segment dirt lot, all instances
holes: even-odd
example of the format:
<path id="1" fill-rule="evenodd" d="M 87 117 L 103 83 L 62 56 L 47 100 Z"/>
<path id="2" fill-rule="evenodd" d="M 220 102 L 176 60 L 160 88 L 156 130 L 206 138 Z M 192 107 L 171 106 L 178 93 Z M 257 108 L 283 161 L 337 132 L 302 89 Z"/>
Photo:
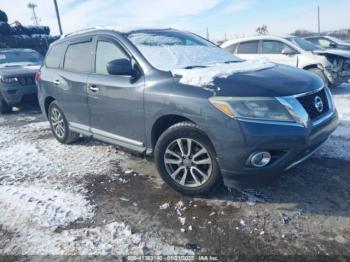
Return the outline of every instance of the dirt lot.
<path id="1" fill-rule="evenodd" d="M 36 108 L 28 108 L 0 117 L 0 254 L 19 255 L 55 254 L 60 255 L 82 255 L 171 254 L 199 254 L 244 256 L 249 255 L 350 255 L 350 85 L 332 89 L 341 119 L 340 126 L 327 143 L 312 158 L 269 185 L 251 188 L 231 189 L 221 188 L 206 198 L 190 198 L 179 195 L 162 183 L 151 160 L 132 155 L 108 145 L 93 140 L 83 139 L 74 145 L 64 146 L 55 141 L 47 123 Z"/>

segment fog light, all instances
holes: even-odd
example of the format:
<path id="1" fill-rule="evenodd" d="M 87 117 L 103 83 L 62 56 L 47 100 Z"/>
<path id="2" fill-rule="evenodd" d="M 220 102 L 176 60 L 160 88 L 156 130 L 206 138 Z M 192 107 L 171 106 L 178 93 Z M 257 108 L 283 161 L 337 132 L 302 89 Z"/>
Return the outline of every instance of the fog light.
<path id="1" fill-rule="evenodd" d="M 250 157 L 250 162 L 252 166 L 257 167 L 263 167 L 269 164 L 271 160 L 271 155 L 269 152 L 265 151 L 260 151 L 262 152 L 257 152 L 252 154 Z"/>

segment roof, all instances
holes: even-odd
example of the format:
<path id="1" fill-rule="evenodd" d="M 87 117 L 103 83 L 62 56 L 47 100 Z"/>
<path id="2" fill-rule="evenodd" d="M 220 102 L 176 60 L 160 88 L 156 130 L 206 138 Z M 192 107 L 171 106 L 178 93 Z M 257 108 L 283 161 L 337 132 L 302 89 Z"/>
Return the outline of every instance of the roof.
<path id="1" fill-rule="evenodd" d="M 108 33 L 113 32 L 121 34 L 126 35 L 133 33 L 139 33 L 156 32 L 168 30 L 178 31 L 176 29 L 168 28 L 155 28 L 135 29 L 123 32 L 116 29 L 117 28 L 102 26 L 96 26 L 98 27 L 94 27 L 78 30 L 61 36 L 61 38 L 51 44 L 54 45 L 60 43 L 66 40 L 74 39 L 74 37 L 84 36 L 88 36 L 94 33 L 98 33 L 103 32 Z"/>

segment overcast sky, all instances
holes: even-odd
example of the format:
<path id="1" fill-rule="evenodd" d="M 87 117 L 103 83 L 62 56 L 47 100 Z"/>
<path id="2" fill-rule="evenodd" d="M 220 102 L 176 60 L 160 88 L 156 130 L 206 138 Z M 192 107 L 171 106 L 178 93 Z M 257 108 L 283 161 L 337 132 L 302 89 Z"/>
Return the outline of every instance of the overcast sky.
<path id="1" fill-rule="evenodd" d="M 102 25 L 114 27 L 120 30 L 126 30 L 131 28 L 154 27 L 170 27 L 192 31 L 201 35 L 205 36 L 207 26 L 213 40 L 223 39 L 225 32 L 228 38 L 253 35 L 257 27 L 263 24 L 267 25 L 270 33 L 275 34 L 286 34 L 298 29 L 317 30 L 317 5 L 321 6 L 321 30 L 328 30 L 350 28 L 350 21 L 349 16 L 350 4 L 349 0 L 251 0 L 57 0 L 59 6 L 64 34 L 78 29 Z M 53 34 L 58 34 L 58 28 L 54 8 L 53 0 L 0 0 L 0 6 L 8 15 L 10 23 L 17 20 L 26 25 L 33 24 L 31 11 L 27 6 L 29 1 L 38 4 L 36 11 L 42 25 L 49 25 Z"/>

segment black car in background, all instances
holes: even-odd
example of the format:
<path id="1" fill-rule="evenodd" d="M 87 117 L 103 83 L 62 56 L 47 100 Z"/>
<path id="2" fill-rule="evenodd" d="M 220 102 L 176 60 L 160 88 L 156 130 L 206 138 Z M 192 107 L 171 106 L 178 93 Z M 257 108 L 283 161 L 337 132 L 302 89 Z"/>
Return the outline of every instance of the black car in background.
<path id="1" fill-rule="evenodd" d="M 0 49 L 0 114 L 9 113 L 12 109 L 13 106 L 17 106 L 23 103 L 36 101 L 37 95 L 37 90 L 35 82 L 35 74 L 39 69 L 42 63 L 42 56 L 36 51 L 29 49 Z"/>
<path id="2" fill-rule="evenodd" d="M 344 41 L 340 39 L 330 36 L 313 36 L 311 37 L 306 37 L 305 39 L 323 48 L 328 49 L 338 49 L 350 51 L 350 43 Z"/>

